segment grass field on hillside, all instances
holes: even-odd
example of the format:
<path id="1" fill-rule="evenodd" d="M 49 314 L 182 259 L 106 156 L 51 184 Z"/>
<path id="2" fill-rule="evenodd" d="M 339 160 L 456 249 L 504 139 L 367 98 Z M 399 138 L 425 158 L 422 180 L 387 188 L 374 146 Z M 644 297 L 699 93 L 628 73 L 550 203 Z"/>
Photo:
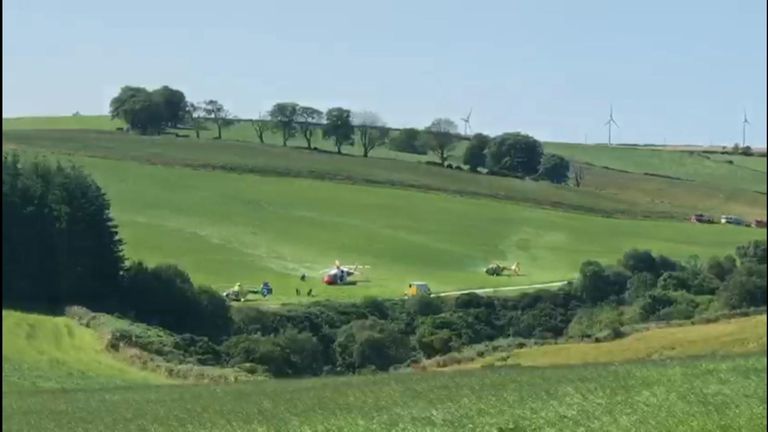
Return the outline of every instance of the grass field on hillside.
<path id="1" fill-rule="evenodd" d="M 765 173 L 767 170 L 766 161 L 766 157 L 748 157 L 728 155 L 718 154 L 707 154 L 708 157 L 713 160 L 726 162 L 731 160 L 736 165 Z"/>
<path id="2" fill-rule="evenodd" d="M 639 173 L 654 173 L 696 181 L 711 185 L 716 185 L 752 191 L 766 192 L 766 158 L 735 156 L 726 158 L 740 163 L 729 164 L 722 158 L 690 152 L 679 152 L 633 148 L 614 148 L 606 146 L 594 146 L 548 143 L 545 146 L 545 151 L 556 153 L 572 160 Z M 748 158 L 750 162 L 742 162 Z"/>
<path id="3" fill-rule="evenodd" d="M 3 147 L 50 152 L 59 152 L 168 165 L 177 165 L 285 176 L 327 179 L 446 192 L 453 194 L 490 197 L 540 206 L 606 215 L 636 217 L 659 217 L 684 219 L 696 212 L 706 212 L 714 215 L 736 214 L 746 218 L 766 218 L 766 196 L 743 188 L 732 188 L 696 182 L 675 180 L 587 166 L 584 187 L 578 188 L 467 173 L 401 161 L 372 158 L 366 159 L 249 143 L 171 138 L 165 137 L 143 138 L 124 134 L 93 131 L 17 131 L 3 132 Z"/>
<path id="4" fill-rule="evenodd" d="M 133 368 L 113 357 L 104 348 L 104 341 L 94 332 L 67 318 L 55 318 L 3 310 L 2 314 L 3 332 L 3 393 L 7 390 L 36 389 L 83 388 L 109 387 L 153 383 L 169 383 L 163 377 Z"/>
<path id="5" fill-rule="evenodd" d="M 126 125 L 120 120 L 112 120 L 107 116 L 79 116 L 77 117 L 35 117 L 3 119 L 3 130 L 53 130 L 60 129 L 69 130 L 73 129 L 111 131 Z M 258 143 L 258 138 L 250 121 L 237 121 L 230 127 L 223 130 L 222 135 L 223 140 Z M 379 158 L 388 158 L 411 161 L 436 160 L 432 155 L 418 155 L 391 151 L 385 146 L 374 150 L 371 156 Z M 312 145 L 321 149 L 335 152 L 336 148 L 331 140 L 323 139 L 321 131 L 317 129 L 312 140 Z M 277 146 L 282 146 L 282 136 L 279 131 L 269 130 L 265 134 L 265 144 Z M 363 152 L 356 133 L 354 145 L 343 147 L 342 152 L 347 154 L 360 156 Z M 213 123 L 205 125 L 208 129 L 201 131 L 201 139 L 210 140 L 216 137 L 216 127 Z M 288 146 L 302 148 L 306 147 L 306 141 L 300 133 L 288 140 Z M 449 156 L 449 161 L 456 163 L 461 163 L 461 150 Z M 195 138 L 194 130 L 173 130 L 171 131 L 190 136 L 191 140 Z"/>
<path id="6" fill-rule="evenodd" d="M 296 300 L 294 289 L 313 287 L 319 298 L 358 298 L 368 295 L 399 297 L 410 280 L 426 280 L 436 292 L 460 289 L 523 285 L 573 278 L 582 260 L 597 259 L 613 263 L 627 248 L 640 247 L 682 258 L 694 253 L 704 257 L 732 252 L 737 245 L 766 234 L 761 230 L 722 226 L 708 226 L 679 222 L 619 220 L 551 211 L 490 200 L 453 197 L 438 194 L 306 180 L 253 176 L 77 157 L 70 159 L 83 166 L 107 192 L 129 257 L 146 259 L 149 263 L 172 262 L 189 271 L 195 281 L 223 288 L 239 282 L 252 286 L 268 279 L 276 288 L 276 299 Z M 334 260 L 371 265 L 355 287 L 325 287 L 320 284 L 321 271 L 331 266 Z M 492 278 L 485 275 L 482 268 L 493 260 L 521 262 L 523 276 Z M 311 280 L 302 284 L 297 278 L 304 271 Z"/>
<path id="7" fill-rule="evenodd" d="M 600 343 L 571 343 L 539 346 L 521 349 L 506 353 L 499 353 L 467 363 L 446 369 L 464 369 L 495 365 L 548 366 L 627 362 L 629 361 L 741 353 L 766 353 L 766 314 L 732 319 L 706 324 L 676 326 L 657 328 L 639 332 L 617 340 Z"/>
<path id="8" fill-rule="evenodd" d="M 373 376 L 268 381 L 250 384 L 222 385 L 146 386 L 136 388 L 62 392 L 21 391 L 3 394 L 3 429 L 17 431 L 33 430 L 38 432 L 110 430 L 131 431 L 218 431 L 222 432 L 267 431 L 530 431 L 549 430 L 632 431 L 641 430 L 708 432 L 739 432 L 764 431 L 766 427 L 766 359 L 764 355 L 741 357 L 705 358 L 612 365 L 544 368 L 497 368 L 446 373 L 408 373 Z"/>
<path id="9" fill-rule="evenodd" d="M 768 160 L 763 157 L 746 157 L 697 152 L 669 151 L 637 147 L 609 147 L 605 145 L 588 145 L 544 142 L 545 151 L 560 154 L 572 160 L 638 173 L 653 173 L 703 182 L 709 185 L 766 192 L 765 175 Z M 123 124 L 119 121 L 112 120 L 107 116 L 78 116 L 74 117 L 39 117 L 3 119 L 3 130 L 56 129 L 87 129 L 111 131 Z M 224 139 L 257 142 L 257 137 L 249 121 L 241 121 L 223 132 Z M 393 152 L 385 148 L 375 149 L 373 156 L 414 161 L 435 160 L 431 155 L 422 156 Z M 450 157 L 450 162 L 461 163 L 461 156 L 466 143 L 460 143 Z M 331 142 L 322 139 L 319 132 L 314 144 L 325 150 L 335 150 Z M 270 132 L 265 136 L 267 144 L 281 145 L 282 140 L 278 133 Z M 304 147 L 305 141 L 299 135 L 289 140 L 289 146 Z M 359 155 L 363 152 L 359 145 L 344 148 L 345 153 Z M 201 135 L 207 139 L 215 136 L 215 128 L 211 127 Z M 727 164 L 726 160 L 731 160 L 734 164 Z M 183 132 L 193 135 L 191 131 Z"/>

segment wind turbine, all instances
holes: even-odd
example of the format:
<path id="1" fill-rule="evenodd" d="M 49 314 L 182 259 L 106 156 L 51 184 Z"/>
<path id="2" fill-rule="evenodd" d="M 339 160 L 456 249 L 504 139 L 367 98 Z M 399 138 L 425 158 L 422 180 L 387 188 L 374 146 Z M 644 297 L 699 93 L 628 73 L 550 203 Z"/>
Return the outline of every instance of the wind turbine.
<path id="1" fill-rule="evenodd" d="M 617 123 L 615 121 L 613 117 L 613 115 L 612 104 L 610 108 L 610 113 L 608 121 L 604 124 L 608 126 L 608 141 L 609 147 L 611 144 L 611 139 L 612 125 L 614 125 L 617 127 L 619 127 Z"/>
<path id="2" fill-rule="evenodd" d="M 465 118 L 461 118 L 461 120 L 464 124 L 464 135 L 467 135 L 468 130 L 471 131 L 470 118 L 471 118 L 472 110 L 471 108 L 468 114 Z"/>
<path id="3" fill-rule="evenodd" d="M 745 146 L 746 130 L 747 125 L 750 125 L 750 121 L 749 123 L 746 113 L 746 110 L 744 110 L 744 115 L 742 123 L 742 148 Z"/>

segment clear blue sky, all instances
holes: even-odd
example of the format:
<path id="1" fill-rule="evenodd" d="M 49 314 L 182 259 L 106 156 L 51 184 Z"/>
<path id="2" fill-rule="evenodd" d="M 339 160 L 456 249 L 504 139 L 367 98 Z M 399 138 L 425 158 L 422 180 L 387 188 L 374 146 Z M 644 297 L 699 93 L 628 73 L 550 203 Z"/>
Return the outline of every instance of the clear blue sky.
<path id="1" fill-rule="evenodd" d="M 166 0 L 115 2 L 100 0 L 9 0 L 3 2 L 3 116 L 107 113 L 108 101 L 124 83 L 152 87 L 167 84 L 181 89 L 193 100 L 216 98 L 239 117 L 252 117 L 278 101 L 294 101 L 324 109 L 335 105 L 376 111 L 392 126 L 424 126 L 438 115 L 457 119 L 473 106 L 473 129 L 489 133 L 520 130 L 545 140 L 606 141 L 605 121 L 612 102 L 619 127 L 614 140 L 625 142 L 728 144 L 741 140 L 741 114 L 745 108 L 753 126 L 748 129 L 748 143 L 762 148 L 766 141 L 766 0 L 520 1 L 391 0 L 197 1 Z"/>

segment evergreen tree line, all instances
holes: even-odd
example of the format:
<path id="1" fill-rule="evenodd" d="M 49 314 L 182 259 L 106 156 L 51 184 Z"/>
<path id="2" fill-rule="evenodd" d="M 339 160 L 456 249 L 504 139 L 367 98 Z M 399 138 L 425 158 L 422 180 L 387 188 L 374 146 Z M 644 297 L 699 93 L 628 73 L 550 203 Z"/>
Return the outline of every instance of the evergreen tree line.
<path id="1" fill-rule="evenodd" d="M 67 305 L 81 305 L 93 310 L 122 314 L 140 321 L 161 326 L 173 331 L 194 333 L 214 337 L 227 334 L 231 325 L 228 307 L 219 294 L 209 288 L 195 286 L 187 274 L 174 266 L 162 265 L 150 268 L 140 262 L 127 263 L 122 252 L 123 243 L 110 213 L 110 203 L 99 185 L 79 167 L 67 166 L 42 159 L 22 160 L 17 153 L 3 154 L 2 237 L 2 299 L 4 308 L 59 314 Z"/>

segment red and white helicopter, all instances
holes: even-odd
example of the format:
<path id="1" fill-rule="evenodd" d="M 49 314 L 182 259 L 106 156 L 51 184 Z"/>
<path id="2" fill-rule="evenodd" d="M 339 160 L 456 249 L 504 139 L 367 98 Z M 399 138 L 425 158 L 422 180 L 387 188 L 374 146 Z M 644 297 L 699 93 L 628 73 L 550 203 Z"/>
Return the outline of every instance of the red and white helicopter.
<path id="1" fill-rule="evenodd" d="M 323 283 L 327 285 L 354 285 L 356 282 L 348 280 L 351 277 L 360 273 L 357 269 L 366 268 L 370 268 L 370 266 L 355 265 L 351 267 L 347 266 L 342 266 L 337 259 L 333 268 L 325 270 L 326 274 L 323 278 Z"/>

